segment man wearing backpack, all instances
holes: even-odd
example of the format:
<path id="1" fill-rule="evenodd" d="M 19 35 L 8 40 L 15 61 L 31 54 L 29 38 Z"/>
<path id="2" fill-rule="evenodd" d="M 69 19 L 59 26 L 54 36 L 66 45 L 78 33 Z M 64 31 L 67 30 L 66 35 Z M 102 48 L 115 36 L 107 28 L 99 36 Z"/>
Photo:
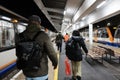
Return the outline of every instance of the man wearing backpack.
<path id="1" fill-rule="evenodd" d="M 23 34 L 24 38 L 28 39 L 32 39 L 31 40 L 36 36 L 35 41 L 36 42 L 41 46 L 41 51 L 40 55 L 42 52 L 42 55 L 40 59 L 39 58 L 40 62 L 39 67 L 37 70 L 30 70 L 29 67 L 24 69 L 23 67 L 22 71 L 23 69 L 23 73 L 26 77 L 26 80 L 48 80 L 48 57 L 52 62 L 53 67 L 54 65 L 54 69 L 56 69 L 58 62 L 57 58 L 57 54 L 56 54 L 51 41 L 50 40 L 49 36 L 43 31 L 41 31 L 41 21 L 40 17 L 36 15 L 32 15 L 29 19 L 29 22 L 28 26 L 27 26 L 25 31 L 19 34 Z M 28 64 L 32 66 L 33 63 L 30 63 Z M 36 35 L 37 33 L 37 37 Z M 17 53 L 16 54 L 17 56 Z M 34 54 L 33 55 L 34 57 Z"/>
<path id="2" fill-rule="evenodd" d="M 81 65 L 82 57 L 82 53 L 81 46 L 82 48 L 85 52 L 87 55 L 88 51 L 86 47 L 85 43 L 82 37 L 79 32 L 80 31 L 74 30 L 72 34 L 72 37 L 67 41 L 66 46 L 66 56 L 71 60 L 72 70 L 73 75 L 72 80 L 81 80 Z"/>
<path id="3" fill-rule="evenodd" d="M 60 31 L 56 37 L 55 42 L 57 47 L 57 51 L 58 49 L 61 53 L 62 49 L 62 39 L 64 39 L 64 38 L 61 33 Z"/>

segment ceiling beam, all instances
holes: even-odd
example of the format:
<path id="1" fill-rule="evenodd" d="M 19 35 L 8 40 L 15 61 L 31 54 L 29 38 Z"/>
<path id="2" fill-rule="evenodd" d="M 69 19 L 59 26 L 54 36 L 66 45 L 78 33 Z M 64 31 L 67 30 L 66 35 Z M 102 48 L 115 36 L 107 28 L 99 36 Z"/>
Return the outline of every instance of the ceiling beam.
<path id="1" fill-rule="evenodd" d="M 86 16 L 96 9 L 97 5 L 101 3 L 103 0 L 85 0 L 85 1 L 81 7 L 79 9 L 73 18 L 72 21 L 74 23 L 80 20 L 84 17 Z"/>
<path id="2" fill-rule="evenodd" d="M 58 20 L 50 19 L 54 22 L 61 23 L 61 20 Z"/>
<path id="3" fill-rule="evenodd" d="M 9 13 L 22 19 L 26 21 L 28 21 L 28 19 L 14 12 L 13 12 L 10 10 L 0 5 L 0 9 L 5 11 Z"/>
<path id="4" fill-rule="evenodd" d="M 34 0 L 34 1 L 39 8 L 44 14 L 53 26 L 54 26 L 54 23 L 52 22 L 50 17 L 42 1 L 40 0 Z"/>
<path id="5" fill-rule="evenodd" d="M 50 17 L 58 19 L 62 19 L 62 17 L 51 15 L 50 16 Z"/>
<path id="6" fill-rule="evenodd" d="M 79 8 L 80 8 L 84 1 L 85 0 L 67 0 L 67 3 L 65 9 L 66 12 L 64 16 L 66 17 L 64 18 L 72 18 L 75 14 Z"/>
<path id="7" fill-rule="evenodd" d="M 59 9 L 49 8 L 46 7 L 45 9 L 48 11 L 59 13 L 63 14 L 64 9 L 63 11 L 63 9 Z"/>

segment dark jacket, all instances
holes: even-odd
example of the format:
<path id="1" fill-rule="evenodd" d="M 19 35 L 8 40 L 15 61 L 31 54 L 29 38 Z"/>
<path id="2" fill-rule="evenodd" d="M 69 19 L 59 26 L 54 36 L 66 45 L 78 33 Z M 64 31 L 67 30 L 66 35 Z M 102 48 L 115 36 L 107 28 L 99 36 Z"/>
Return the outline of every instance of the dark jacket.
<path id="1" fill-rule="evenodd" d="M 54 49 L 51 41 L 50 40 L 49 36 L 43 31 L 37 36 L 36 40 L 40 45 L 41 47 L 42 45 L 43 50 L 43 54 L 41 60 L 40 67 L 38 71 L 31 71 L 23 70 L 24 75 L 28 77 L 38 77 L 43 76 L 48 74 L 48 57 L 52 62 L 53 66 L 57 66 L 58 62 L 57 57 L 57 55 Z M 28 38 L 32 39 L 39 30 L 40 32 L 40 28 L 39 28 L 35 26 L 28 26 L 28 28 L 23 32 L 24 36 L 28 37 Z"/>
<path id="2" fill-rule="evenodd" d="M 55 42 L 57 44 L 62 44 L 62 39 L 64 39 L 62 35 L 60 34 L 59 33 L 56 37 Z"/>
<path id="3" fill-rule="evenodd" d="M 71 56 L 71 60 L 76 61 L 81 61 L 82 59 L 82 53 L 83 55 L 81 48 L 83 49 L 85 53 L 88 53 L 88 49 L 87 49 L 83 38 L 79 36 L 72 36 L 71 39 L 72 39 L 76 42 L 74 43 L 78 43 L 77 48 L 76 46 L 75 54 L 74 52 Z"/>

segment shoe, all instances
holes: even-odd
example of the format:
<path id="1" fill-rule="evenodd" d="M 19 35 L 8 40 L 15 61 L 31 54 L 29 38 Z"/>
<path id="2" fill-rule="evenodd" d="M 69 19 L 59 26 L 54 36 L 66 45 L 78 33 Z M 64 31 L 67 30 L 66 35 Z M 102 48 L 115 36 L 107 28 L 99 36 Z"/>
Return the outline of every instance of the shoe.
<path id="1" fill-rule="evenodd" d="M 77 80 L 81 80 L 81 77 L 79 76 L 77 76 Z"/>
<path id="2" fill-rule="evenodd" d="M 77 80 L 75 76 L 72 76 L 72 80 Z"/>

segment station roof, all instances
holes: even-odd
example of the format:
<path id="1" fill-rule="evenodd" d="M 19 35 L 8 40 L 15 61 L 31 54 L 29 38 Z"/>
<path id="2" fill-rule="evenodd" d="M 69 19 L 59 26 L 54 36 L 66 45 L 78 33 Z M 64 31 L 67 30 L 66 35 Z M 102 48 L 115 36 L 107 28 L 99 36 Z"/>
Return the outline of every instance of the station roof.
<path id="1" fill-rule="evenodd" d="M 46 29 L 47 28 L 54 32 L 58 32 L 57 31 L 55 28 L 49 21 L 46 17 L 41 11 L 38 7 L 33 0 L 1 0 L 0 3 L 0 7 L 3 7 L 21 16 L 27 19 L 28 19 L 28 17 L 32 15 L 36 15 L 40 16 L 42 24 L 41 22 L 42 27 L 43 25 Z M 18 20 L 25 21 L 21 19 L 17 16 L 12 14 L 5 11 L 0 8 L 0 15 L 2 15 L 12 18 L 17 18 Z"/>

